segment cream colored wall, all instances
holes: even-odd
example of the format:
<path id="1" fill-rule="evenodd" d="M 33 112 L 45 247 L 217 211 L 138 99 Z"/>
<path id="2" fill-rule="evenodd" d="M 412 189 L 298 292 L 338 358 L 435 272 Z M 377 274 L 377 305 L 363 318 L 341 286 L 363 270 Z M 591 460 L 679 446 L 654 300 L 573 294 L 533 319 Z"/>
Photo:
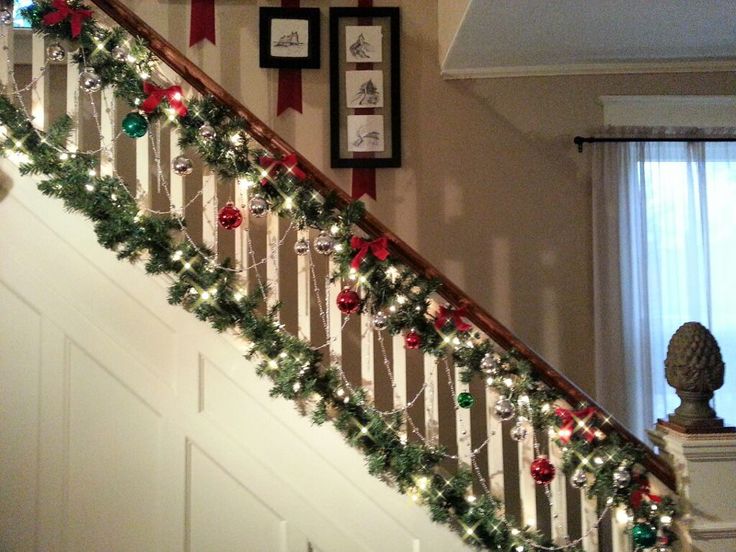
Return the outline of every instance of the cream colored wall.
<path id="1" fill-rule="evenodd" d="M 590 148 L 581 155 L 572 144 L 572 136 L 591 132 L 602 124 L 602 107 L 596 102 L 599 95 L 628 94 L 636 95 L 729 94 L 736 88 L 736 77 L 728 73 L 702 74 L 581 76 L 455 81 L 444 81 L 439 77 L 437 3 L 429 0 L 375 1 L 376 6 L 400 5 L 402 9 L 402 88 L 403 168 L 378 171 L 378 202 L 369 201 L 369 209 L 531 345 L 588 391 L 594 390 L 593 373 L 591 213 L 590 208 Z M 329 169 L 329 133 L 327 32 L 328 12 L 326 3 L 302 1 L 303 6 L 322 6 L 322 69 L 303 72 L 304 114 L 290 112 L 275 119 L 276 71 L 257 68 L 258 2 L 243 0 L 217 0 L 218 47 L 187 48 L 189 0 L 130 0 L 142 16 L 208 70 L 248 106 L 347 190 L 351 171 Z M 357 5 L 350 2 L 333 2 L 329 5 Z"/>

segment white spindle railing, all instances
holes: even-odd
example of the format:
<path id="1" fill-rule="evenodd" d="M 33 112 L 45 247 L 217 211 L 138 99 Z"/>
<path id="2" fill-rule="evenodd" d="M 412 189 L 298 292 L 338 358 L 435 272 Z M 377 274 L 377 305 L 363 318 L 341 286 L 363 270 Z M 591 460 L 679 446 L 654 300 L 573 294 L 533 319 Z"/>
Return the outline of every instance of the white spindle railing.
<path id="1" fill-rule="evenodd" d="M 403 335 L 393 335 L 373 327 L 374 313 L 361 313 L 358 323 L 348 325 L 334 302 L 344 283 L 339 278 L 329 281 L 336 268 L 334 258 L 318 254 L 313 248 L 315 230 L 299 229 L 295 238 L 309 241 L 311 250 L 287 266 L 297 274 L 287 274 L 280 261 L 285 255 L 297 255 L 284 239 L 285 226 L 276 215 L 269 213 L 261 225 L 247 214 L 253 183 L 243 180 L 227 186 L 195 157 L 193 176 L 182 176 L 168 167 L 156 167 L 158 157 L 169 161 L 184 154 L 178 143 L 178 131 L 164 125 L 162 132 L 153 128 L 131 148 L 124 148 L 132 158 L 116 158 L 118 139 L 131 139 L 120 135 L 120 121 L 125 113 L 116 109 L 116 101 L 110 89 L 91 95 L 79 92 L 79 69 L 67 54 L 65 109 L 76 125 L 70 141 L 81 148 L 83 130 L 92 128 L 94 112 L 99 115 L 99 174 L 116 175 L 116 166 L 134 166 L 141 210 L 149 209 L 168 191 L 167 203 L 189 220 L 202 220 L 201 235 L 192 238 L 217 252 L 219 260 L 233 255 L 242 294 L 255 287 L 263 279 L 270 289 L 268 303 L 273 306 L 287 290 L 285 282 L 296 283 L 296 320 L 298 336 L 327 351 L 335 367 L 359 366 L 359 382 L 346 377 L 346 386 L 362 385 L 371 399 L 380 391 L 375 382 L 391 381 L 390 396 L 383 397 L 392 410 L 422 412 L 423 423 L 411 420 L 398 430 L 403 437 L 423 440 L 432 445 L 440 445 L 440 436 L 456 434 L 457 455 L 448 456 L 481 477 L 474 490 L 487 488 L 496 497 L 503 499 L 505 495 L 517 497 L 521 524 L 536 527 L 540 520 L 550 518 L 550 536 L 559 546 L 569 542 L 569 535 L 579 529 L 585 551 L 599 550 L 599 511 L 583 490 L 572 490 L 560 468 L 543 501 L 529 470 L 539 451 L 530 424 L 520 419 L 530 433 L 518 442 L 503 438 L 508 428 L 493 411 L 500 394 L 488 387 L 472 408 L 440 409 L 440 394 L 446 391 L 443 379 L 447 376 L 454 406 L 460 393 L 469 392 L 471 386 L 463 382 L 460 370 L 419 351 L 407 351 Z M 218 239 L 217 211 L 230 199 L 242 210 L 245 221 L 234 232 L 234 250 L 224 251 Z M 611 539 L 612 552 L 628 552 L 633 548 L 625 531 L 630 521 L 624 511 L 610 512 Z M 49 103 L 65 96 L 48 94 L 47 84 L 41 84 L 32 95 L 31 112 L 39 129 L 48 126 Z M 0 82 L 7 87 L 12 86 L 13 59 L 14 31 L 7 27 L 0 36 L 0 47 L 8 55 L 0 55 Z M 31 38 L 31 76 L 36 77 L 48 69 L 44 39 Z M 563 453 L 554 435 L 548 435 L 540 448 L 546 449 L 553 464 L 561 466 Z M 579 494 L 580 512 L 569 515 L 568 495 L 575 491 Z M 343 358 L 343 342 L 359 347 L 359 357 Z M 472 430 L 476 423 L 476 434 L 485 426 L 484 443 L 473 443 Z M 162 153 L 160 132 L 168 133 L 169 149 Z M 199 184 L 199 200 L 190 200 L 196 194 L 186 187 Z M 653 488 L 664 495 L 665 489 L 651 477 Z M 516 472 L 504 470 L 504 466 L 517 464 Z M 442 298 L 436 297 L 430 310 L 435 310 Z M 410 381 L 422 380 L 417 390 Z M 163 189 L 153 183 L 163 178 Z M 362 282 L 349 281 L 360 289 Z M 312 331 L 323 326 L 325 331 Z M 412 377 L 411 370 L 420 372 Z"/>

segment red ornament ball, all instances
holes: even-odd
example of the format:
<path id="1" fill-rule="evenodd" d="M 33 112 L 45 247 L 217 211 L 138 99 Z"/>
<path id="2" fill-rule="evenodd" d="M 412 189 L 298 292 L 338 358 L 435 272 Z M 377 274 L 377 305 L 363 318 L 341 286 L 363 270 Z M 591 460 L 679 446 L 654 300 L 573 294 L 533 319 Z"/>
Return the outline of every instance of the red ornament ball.
<path id="1" fill-rule="evenodd" d="M 546 456 L 538 456 L 531 464 L 530 470 L 532 477 L 536 483 L 541 485 L 549 483 L 555 476 L 555 466 L 550 462 Z"/>
<path id="2" fill-rule="evenodd" d="M 405 347 L 410 350 L 414 350 L 419 349 L 422 343 L 422 339 L 420 334 L 413 330 L 411 330 L 406 334 L 405 339 Z"/>
<path id="3" fill-rule="evenodd" d="M 345 315 L 358 313 L 360 309 L 361 303 L 359 295 L 353 290 L 346 287 L 337 296 L 337 305 L 339 310 Z"/>
<path id="4" fill-rule="evenodd" d="M 232 230 L 240 226 L 243 219 L 242 214 L 238 208 L 231 202 L 229 202 L 218 212 L 218 221 L 222 227 L 228 230 Z"/>

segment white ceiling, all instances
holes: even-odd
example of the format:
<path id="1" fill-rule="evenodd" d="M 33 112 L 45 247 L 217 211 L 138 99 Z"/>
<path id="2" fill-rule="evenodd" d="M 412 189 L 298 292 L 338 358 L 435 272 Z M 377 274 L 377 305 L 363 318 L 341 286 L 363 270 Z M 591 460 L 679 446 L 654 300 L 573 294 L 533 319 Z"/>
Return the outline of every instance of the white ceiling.
<path id="1" fill-rule="evenodd" d="M 736 2 L 732 0 L 469 0 L 464 14 L 446 53 L 442 69 L 446 77 L 471 77 L 673 71 L 736 70 Z"/>

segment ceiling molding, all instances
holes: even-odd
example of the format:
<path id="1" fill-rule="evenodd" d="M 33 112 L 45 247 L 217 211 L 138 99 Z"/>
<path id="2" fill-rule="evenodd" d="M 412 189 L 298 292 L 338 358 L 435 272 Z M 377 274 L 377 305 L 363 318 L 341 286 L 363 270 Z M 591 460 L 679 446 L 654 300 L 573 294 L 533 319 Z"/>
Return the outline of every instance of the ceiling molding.
<path id="1" fill-rule="evenodd" d="M 736 70 L 736 60 L 715 60 L 707 61 L 700 60 L 696 61 L 627 62 L 610 62 L 575 64 L 524 66 L 492 67 L 449 69 L 443 67 L 441 71 L 442 77 L 447 80 L 464 79 L 501 78 L 545 76 L 586 75 L 619 74 L 666 73 L 730 72 Z"/>

